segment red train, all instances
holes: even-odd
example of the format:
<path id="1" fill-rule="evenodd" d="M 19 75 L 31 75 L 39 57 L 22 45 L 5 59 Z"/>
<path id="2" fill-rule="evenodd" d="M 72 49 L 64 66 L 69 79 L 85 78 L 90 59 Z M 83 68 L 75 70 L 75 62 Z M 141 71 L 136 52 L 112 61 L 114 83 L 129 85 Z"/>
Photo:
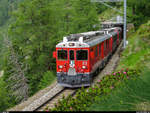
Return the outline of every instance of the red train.
<path id="1" fill-rule="evenodd" d="M 92 82 L 93 76 L 95 73 L 104 67 L 108 60 L 122 40 L 122 31 L 121 27 L 115 27 L 113 28 L 105 29 L 98 31 L 94 31 L 83 33 L 76 34 L 72 34 L 69 36 L 63 38 L 63 42 L 60 43 L 56 45 L 56 50 L 57 51 L 53 52 L 53 57 L 56 58 L 57 74 L 57 80 L 59 85 L 66 87 L 75 87 L 90 86 Z"/>

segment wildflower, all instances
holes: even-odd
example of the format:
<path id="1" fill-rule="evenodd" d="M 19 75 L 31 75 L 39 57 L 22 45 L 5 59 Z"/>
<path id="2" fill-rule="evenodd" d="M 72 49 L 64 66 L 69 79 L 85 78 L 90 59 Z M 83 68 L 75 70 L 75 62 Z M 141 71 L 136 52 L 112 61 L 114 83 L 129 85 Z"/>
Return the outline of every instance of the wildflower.
<path id="1" fill-rule="evenodd" d="M 115 86 L 111 86 L 110 89 L 113 89 L 114 87 Z"/>
<path id="2" fill-rule="evenodd" d="M 127 76 L 127 79 L 129 79 L 129 76 Z"/>
<path id="3" fill-rule="evenodd" d="M 113 73 L 113 75 L 116 75 L 116 73 Z"/>
<path id="4" fill-rule="evenodd" d="M 125 74 L 126 74 L 126 72 L 122 72 Z"/>
<path id="5" fill-rule="evenodd" d="M 120 74 L 122 72 L 119 71 L 118 73 Z"/>
<path id="6" fill-rule="evenodd" d="M 72 107 L 70 107 L 70 110 L 72 110 Z"/>
<path id="7" fill-rule="evenodd" d="M 95 90 L 95 88 L 91 88 L 94 90 Z"/>
<path id="8" fill-rule="evenodd" d="M 109 73 L 105 74 L 108 75 L 109 75 Z"/>
<path id="9" fill-rule="evenodd" d="M 98 82 L 101 82 L 101 80 L 98 80 Z"/>

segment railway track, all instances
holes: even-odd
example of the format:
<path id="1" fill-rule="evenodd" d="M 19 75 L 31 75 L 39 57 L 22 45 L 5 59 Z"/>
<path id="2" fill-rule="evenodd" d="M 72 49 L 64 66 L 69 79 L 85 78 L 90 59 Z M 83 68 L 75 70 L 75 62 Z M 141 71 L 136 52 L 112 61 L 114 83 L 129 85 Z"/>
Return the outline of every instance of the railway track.
<path id="1" fill-rule="evenodd" d="M 31 98 L 30 102 L 27 101 L 11 109 L 7 110 L 8 111 L 41 111 L 46 110 L 44 109 L 48 106 L 49 108 L 53 108 L 58 101 L 59 100 L 61 100 L 64 95 L 66 97 L 70 95 L 73 96 L 74 96 L 77 90 L 78 89 L 71 89 L 62 87 L 57 84 L 57 82 L 55 82 L 52 87 L 51 86 L 48 90 L 47 88 L 47 92 L 46 92 L 42 95 L 38 95 L 34 97 L 33 98 L 37 97 L 35 98 L 37 99 L 33 99 Z M 94 83 L 96 83 L 98 79 L 100 79 L 107 74 L 109 74 L 113 72 L 116 67 L 119 60 L 120 55 L 119 55 L 122 48 L 123 42 L 122 42 L 117 49 L 102 71 L 95 77 L 93 81 L 92 85 L 93 87 Z"/>
<path id="2" fill-rule="evenodd" d="M 56 103 L 64 97 L 62 96 L 66 97 L 70 95 L 73 96 L 76 94 L 77 89 L 69 89 L 65 88 L 62 92 L 58 94 L 52 99 L 48 101 L 44 104 L 36 109 L 34 110 L 37 111 L 44 111 L 46 107 L 50 108 L 54 108 L 55 107 L 55 103 Z"/>

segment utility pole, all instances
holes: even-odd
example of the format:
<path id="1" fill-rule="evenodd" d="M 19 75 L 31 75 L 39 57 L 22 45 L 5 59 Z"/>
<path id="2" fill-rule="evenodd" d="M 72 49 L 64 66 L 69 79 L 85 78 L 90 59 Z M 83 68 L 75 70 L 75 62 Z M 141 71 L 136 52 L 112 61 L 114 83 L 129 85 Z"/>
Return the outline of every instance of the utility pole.
<path id="1" fill-rule="evenodd" d="M 126 25 L 127 20 L 126 22 L 127 10 L 126 11 L 127 7 L 127 0 L 91 0 L 91 2 L 99 2 L 108 7 L 116 11 L 117 12 L 118 12 L 122 14 L 124 14 L 124 25 L 123 34 L 124 34 L 123 39 L 124 45 L 123 43 L 123 48 L 126 48 L 126 30 L 127 32 L 126 28 L 127 24 Z M 118 10 L 117 10 L 109 5 L 103 2 L 120 2 L 124 1 L 124 12 L 123 13 Z"/>
<path id="2" fill-rule="evenodd" d="M 127 4 L 127 0 L 124 0 L 124 46 L 122 47 L 126 48 L 126 21 L 127 23 L 126 18 L 127 12 L 126 14 Z"/>

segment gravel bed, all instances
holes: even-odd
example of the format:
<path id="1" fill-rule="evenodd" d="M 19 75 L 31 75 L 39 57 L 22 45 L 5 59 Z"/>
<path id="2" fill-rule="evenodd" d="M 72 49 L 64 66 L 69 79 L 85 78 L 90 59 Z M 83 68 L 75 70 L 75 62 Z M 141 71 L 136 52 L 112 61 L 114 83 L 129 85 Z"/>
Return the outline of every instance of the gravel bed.
<path id="1" fill-rule="evenodd" d="M 44 111 L 46 107 L 51 108 L 51 109 L 55 107 L 55 104 L 57 104 L 59 100 L 62 100 L 63 96 L 66 97 L 73 94 L 76 90 L 71 89 L 67 89 L 64 91 L 59 95 L 51 101 L 50 101 L 45 105 L 36 111 Z"/>
<path id="2" fill-rule="evenodd" d="M 41 90 L 34 95 L 32 97 L 28 98 L 28 100 L 21 103 L 12 108 L 7 110 L 8 111 L 21 111 L 29 105 L 41 97 L 45 94 L 49 92 L 57 85 L 57 81 L 55 80 L 53 83 L 53 84 L 42 90 Z"/>
<path id="3" fill-rule="evenodd" d="M 58 85 L 56 85 L 56 86 L 52 88 L 49 92 L 46 93 L 38 99 L 34 101 L 23 109 L 22 111 L 33 111 L 38 108 L 38 107 L 42 105 L 50 99 L 54 97 L 57 93 L 62 91 L 64 88 Z"/>

